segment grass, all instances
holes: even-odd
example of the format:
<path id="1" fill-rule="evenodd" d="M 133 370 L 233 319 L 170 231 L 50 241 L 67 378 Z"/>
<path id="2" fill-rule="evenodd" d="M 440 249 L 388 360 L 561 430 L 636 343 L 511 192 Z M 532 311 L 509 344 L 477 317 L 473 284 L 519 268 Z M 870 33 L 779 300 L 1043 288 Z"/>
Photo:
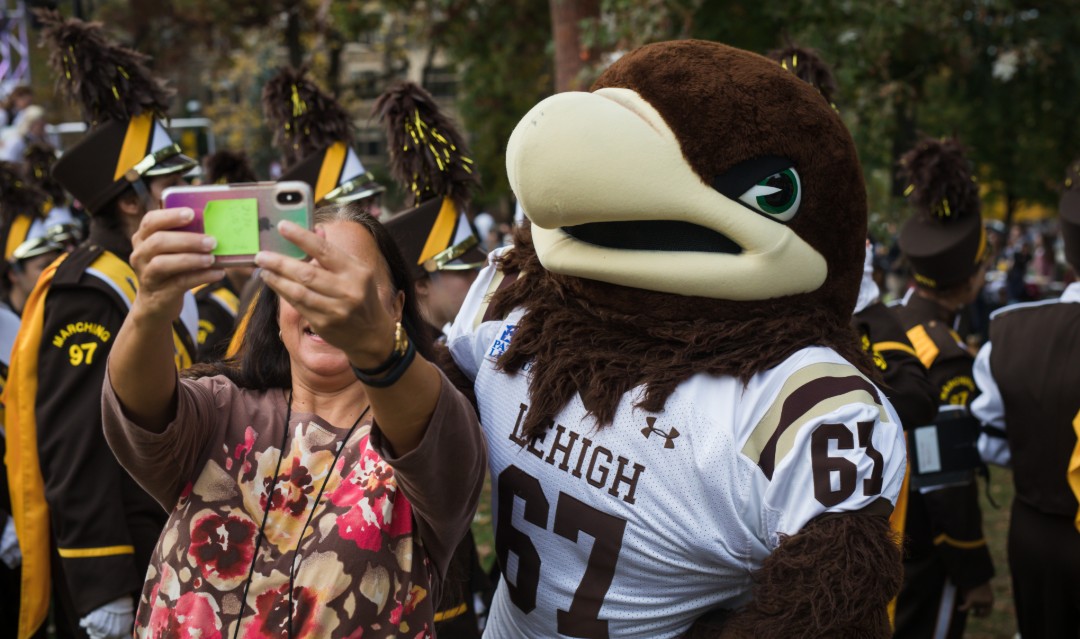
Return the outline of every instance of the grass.
<path id="1" fill-rule="evenodd" d="M 990 493 L 998 507 L 991 506 L 986 498 L 985 484 L 980 484 L 983 488 L 980 500 L 983 516 L 984 533 L 988 541 L 997 574 L 992 580 L 995 600 L 990 616 L 982 618 L 969 617 L 965 638 L 970 639 L 1012 639 L 1016 633 L 1016 620 L 1006 554 L 1006 546 L 1011 504 L 1014 492 L 1011 471 L 992 466 L 991 470 Z"/>
<path id="2" fill-rule="evenodd" d="M 1006 541 L 1009 522 L 1009 515 L 1013 494 L 1012 475 L 1010 471 L 994 467 L 991 472 L 990 492 L 998 507 L 990 506 L 983 489 L 980 498 L 983 513 L 984 527 L 997 573 L 992 582 L 995 595 L 995 602 L 990 616 L 981 619 L 969 616 L 966 639 L 1012 639 L 1016 632 L 1015 612 L 1006 558 Z M 474 519 L 473 529 L 482 566 L 487 570 L 494 563 L 495 557 L 491 515 L 491 499 L 490 482 L 486 480 L 478 511 Z"/>
<path id="3" fill-rule="evenodd" d="M 472 528 L 480 562 L 485 571 L 489 571 L 495 560 L 495 553 L 493 527 L 491 515 L 491 492 L 490 475 L 485 480 L 477 512 L 474 517 Z"/>

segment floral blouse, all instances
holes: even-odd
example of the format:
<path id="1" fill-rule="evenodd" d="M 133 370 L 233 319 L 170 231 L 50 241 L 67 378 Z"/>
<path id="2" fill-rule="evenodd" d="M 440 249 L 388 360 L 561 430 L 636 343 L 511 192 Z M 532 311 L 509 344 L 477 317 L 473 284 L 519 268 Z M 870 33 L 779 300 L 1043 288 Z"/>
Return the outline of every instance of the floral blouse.
<path id="1" fill-rule="evenodd" d="M 171 513 L 155 550 L 138 605 L 135 628 L 136 637 L 231 638 L 238 632 L 243 639 L 296 638 L 432 638 L 433 614 L 438 605 L 438 583 L 458 541 L 464 536 L 479 497 L 487 455 L 473 409 L 444 377 L 436 409 L 420 447 L 397 459 L 391 456 L 369 414 L 364 416 L 333 461 L 348 428 L 336 428 L 314 414 L 292 413 L 283 457 L 280 449 L 287 410 L 285 393 L 279 389 L 262 392 L 240 389 L 223 377 L 180 381 L 177 418 L 159 435 L 145 430 L 125 418 L 109 382 L 105 384 L 103 404 L 105 435 L 123 467 Z M 260 526 L 265 539 L 256 547 Z M 289 632 L 290 589 L 293 613 Z"/>

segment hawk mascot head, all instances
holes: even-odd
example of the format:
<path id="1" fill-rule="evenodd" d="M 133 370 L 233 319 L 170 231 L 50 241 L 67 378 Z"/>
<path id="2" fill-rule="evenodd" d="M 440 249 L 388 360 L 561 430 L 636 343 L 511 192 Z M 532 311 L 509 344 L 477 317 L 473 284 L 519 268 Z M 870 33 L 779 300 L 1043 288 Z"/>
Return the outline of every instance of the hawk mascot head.
<path id="1" fill-rule="evenodd" d="M 493 296 L 492 311 L 504 314 L 516 307 L 527 309 L 511 345 L 498 364 L 512 374 L 530 362 L 532 408 L 524 428 L 539 436 L 558 412 L 577 392 L 601 425 L 610 423 L 622 394 L 644 384 L 643 410 L 659 412 L 678 384 L 698 372 L 748 379 L 808 345 L 828 346 L 867 372 L 863 354 L 851 332 L 850 321 L 860 284 L 866 232 L 866 196 L 854 141 L 824 94 L 775 61 L 718 43 L 687 40 L 648 45 L 623 56 L 598 79 L 590 92 L 561 93 L 540 102 L 518 124 L 507 147 L 508 180 L 532 226 L 503 259 L 502 269 L 519 271 L 519 279 Z"/>

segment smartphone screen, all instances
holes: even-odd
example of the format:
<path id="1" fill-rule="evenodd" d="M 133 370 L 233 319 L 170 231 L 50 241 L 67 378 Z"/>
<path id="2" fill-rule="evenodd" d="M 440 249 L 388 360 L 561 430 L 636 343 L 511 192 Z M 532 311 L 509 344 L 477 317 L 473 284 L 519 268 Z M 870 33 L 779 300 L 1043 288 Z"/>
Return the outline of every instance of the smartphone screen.
<path id="1" fill-rule="evenodd" d="M 288 220 L 306 228 L 311 228 L 311 199 L 310 186 L 299 181 L 229 185 L 182 186 L 168 188 L 163 195 L 163 203 L 166 208 L 189 207 L 195 212 L 194 221 L 179 230 L 205 233 L 217 239 L 217 246 L 211 253 L 216 256 L 216 263 L 231 264 L 250 264 L 259 250 L 273 251 L 300 259 L 305 257 L 303 251 L 281 236 L 277 229 L 279 221 Z"/>

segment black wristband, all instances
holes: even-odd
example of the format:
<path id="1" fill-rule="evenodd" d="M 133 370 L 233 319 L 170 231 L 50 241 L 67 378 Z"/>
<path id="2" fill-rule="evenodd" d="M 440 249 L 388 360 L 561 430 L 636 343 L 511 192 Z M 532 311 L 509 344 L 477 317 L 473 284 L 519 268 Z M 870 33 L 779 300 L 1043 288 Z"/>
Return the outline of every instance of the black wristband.
<path id="1" fill-rule="evenodd" d="M 371 376 L 368 371 L 352 367 L 355 375 L 363 384 L 375 388 L 386 388 L 397 382 L 404 374 L 415 358 L 416 350 L 412 340 L 408 340 L 408 345 L 404 354 L 397 357 L 388 370 L 381 376 Z M 391 357 L 393 358 L 399 354 L 396 350 Z"/>
<path id="2" fill-rule="evenodd" d="M 357 375 L 362 375 L 366 377 L 373 377 L 385 374 L 405 356 L 409 340 L 407 333 L 399 321 L 395 328 L 394 345 L 392 351 L 384 361 L 374 368 L 362 369 L 353 367 Z"/>
<path id="3" fill-rule="evenodd" d="M 368 369 L 353 368 L 358 377 L 362 375 L 366 377 L 378 376 L 386 373 L 404 357 L 404 353 L 400 352 L 395 348 L 388 357 L 388 358 L 376 367 Z"/>

